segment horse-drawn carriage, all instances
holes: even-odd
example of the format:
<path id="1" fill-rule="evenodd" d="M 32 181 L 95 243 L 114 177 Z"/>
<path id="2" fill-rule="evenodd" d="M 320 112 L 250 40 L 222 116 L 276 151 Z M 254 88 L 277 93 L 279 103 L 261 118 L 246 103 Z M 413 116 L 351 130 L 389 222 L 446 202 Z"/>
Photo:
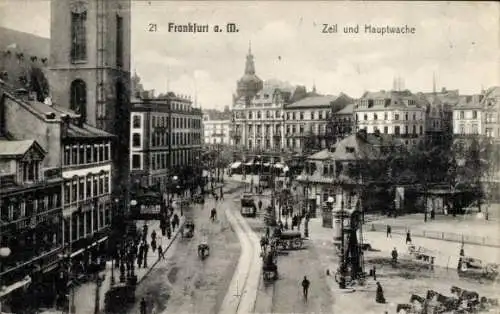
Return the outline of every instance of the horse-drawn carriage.
<path id="1" fill-rule="evenodd" d="M 193 221 L 189 220 L 191 221 L 186 221 L 183 227 L 182 228 L 181 233 L 183 238 L 192 238 L 194 235 L 194 230 L 195 226 Z"/>
<path id="2" fill-rule="evenodd" d="M 268 250 L 264 252 L 263 253 L 263 261 L 262 268 L 263 276 L 264 280 L 268 281 L 271 280 L 275 280 L 278 278 L 277 257 L 276 252 L 273 252 L 273 250 Z"/>
<path id="3" fill-rule="evenodd" d="M 498 265 L 491 263 L 484 263 L 481 260 L 470 257 L 464 256 L 460 258 L 458 267 L 459 275 L 463 275 L 467 276 L 487 278 L 493 280 L 498 276 Z"/>
<path id="4" fill-rule="evenodd" d="M 284 250 L 291 249 L 299 249 L 303 247 L 303 239 L 300 231 L 292 231 L 284 230 L 286 231 L 279 232 L 277 235 L 277 246 L 282 249 Z"/>
<path id="5" fill-rule="evenodd" d="M 251 194 L 244 194 L 241 200 L 241 207 L 240 211 L 242 216 L 253 217 L 255 217 L 257 213 L 257 207 L 253 198 Z"/>

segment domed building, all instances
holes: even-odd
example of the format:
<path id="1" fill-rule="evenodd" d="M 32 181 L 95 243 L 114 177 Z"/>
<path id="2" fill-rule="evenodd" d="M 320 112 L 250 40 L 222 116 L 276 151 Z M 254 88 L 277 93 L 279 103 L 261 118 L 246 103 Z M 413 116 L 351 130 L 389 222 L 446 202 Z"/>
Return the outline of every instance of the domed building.
<path id="1" fill-rule="evenodd" d="M 251 51 L 251 46 L 249 46 L 249 50 L 246 58 L 245 71 L 243 77 L 237 81 L 237 98 L 244 98 L 247 103 L 263 88 L 263 82 L 255 73 L 255 69 L 254 58 Z"/>

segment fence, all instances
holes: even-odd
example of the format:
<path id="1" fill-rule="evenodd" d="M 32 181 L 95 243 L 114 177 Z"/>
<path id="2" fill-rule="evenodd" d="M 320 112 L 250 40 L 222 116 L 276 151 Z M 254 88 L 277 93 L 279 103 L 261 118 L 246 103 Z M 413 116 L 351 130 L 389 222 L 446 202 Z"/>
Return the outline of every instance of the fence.
<path id="1" fill-rule="evenodd" d="M 411 236 L 425 238 L 441 240 L 445 241 L 469 244 L 493 247 L 500 248 L 500 238 L 485 237 L 454 233 L 446 232 L 435 231 L 417 230 L 411 230 Z M 369 230 L 372 231 L 382 232 L 386 232 L 387 228 L 387 225 L 381 224 L 370 224 Z M 397 234 L 406 234 L 407 228 L 403 226 L 391 226 L 391 232 Z"/>

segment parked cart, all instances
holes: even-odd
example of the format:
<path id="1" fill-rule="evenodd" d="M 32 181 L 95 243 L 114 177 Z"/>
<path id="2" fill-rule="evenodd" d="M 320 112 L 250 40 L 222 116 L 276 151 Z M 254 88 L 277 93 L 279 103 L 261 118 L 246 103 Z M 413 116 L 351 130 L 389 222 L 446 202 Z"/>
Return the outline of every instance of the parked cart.
<path id="1" fill-rule="evenodd" d="M 300 231 L 282 231 L 279 236 L 277 240 L 277 246 L 282 249 L 284 250 L 289 249 L 299 249 L 303 247 L 303 239 Z"/>

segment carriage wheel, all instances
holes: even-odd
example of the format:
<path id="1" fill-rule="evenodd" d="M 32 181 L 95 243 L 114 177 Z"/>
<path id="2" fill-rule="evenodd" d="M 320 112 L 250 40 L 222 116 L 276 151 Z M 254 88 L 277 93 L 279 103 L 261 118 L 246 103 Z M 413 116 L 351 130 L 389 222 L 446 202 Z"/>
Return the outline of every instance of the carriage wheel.
<path id="1" fill-rule="evenodd" d="M 281 247 L 281 249 L 286 250 L 288 248 L 288 244 L 287 241 L 280 241 L 279 244 Z"/>

